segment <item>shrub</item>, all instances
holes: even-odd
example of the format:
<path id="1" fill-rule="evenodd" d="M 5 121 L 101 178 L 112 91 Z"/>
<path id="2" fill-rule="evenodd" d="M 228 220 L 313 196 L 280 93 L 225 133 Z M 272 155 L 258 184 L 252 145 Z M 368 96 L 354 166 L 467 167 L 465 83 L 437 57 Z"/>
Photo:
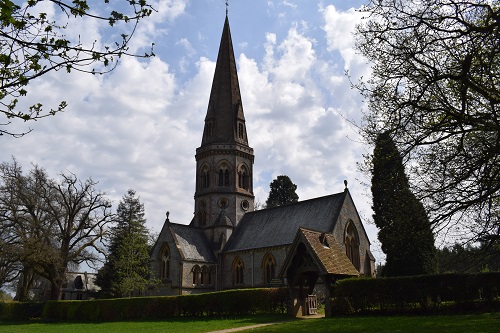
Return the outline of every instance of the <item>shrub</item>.
<path id="1" fill-rule="evenodd" d="M 45 304 L 40 302 L 34 303 L 5 302 L 0 302 L 0 320 L 13 320 L 17 321 L 28 320 L 36 318 L 41 318 L 44 305 Z"/>
<path id="2" fill-rule="evenodd" d="M 391 313 L 424 312 L 436 311 L 442 308 L 449 309 L 453 308 L 457 311 L 476 309 L 481 306 L 490 307 L 499 303 L 493 301 L 500 296 L 500 272 L 488 272 L 490 273 L 467 274 L 454 274 L 432 275 L 374 279 L 370 278 L 354 278 L 337 281 L 333 289 L 333 293 L 331 315 L 347 315 L 353 313 L 370 313 L 374 312 Z"/>
<path id="3" fill-rule="evenodd" d="M 45 303 L 0 303 L 0 318 L 5 319 L 26 320 L 33 317 L 61 321 L 109 321 L 155 319 L 164 319 L 182 316 L 194 316 L 198 317 L 229 316 L 245 314 L 266 313 L 283 313 L 286 309 L 286 305 L 288 301 L 288 290 L 284 288 L 273 288 L 269 289 L 254 289 L 232 290 L 211 293 L 175 296 L 147 297 L 78 301 L 49 301 Z"/>

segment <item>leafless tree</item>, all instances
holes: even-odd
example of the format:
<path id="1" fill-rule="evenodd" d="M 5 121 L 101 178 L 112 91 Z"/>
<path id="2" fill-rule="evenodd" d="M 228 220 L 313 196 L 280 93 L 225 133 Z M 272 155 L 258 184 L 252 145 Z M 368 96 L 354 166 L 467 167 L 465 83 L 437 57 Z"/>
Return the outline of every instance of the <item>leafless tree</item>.
<path id="1" fill-rule="evenodd" d="M 59 299 L 62 285 L 69 265 L 95 261 L 102 250 L 100 242 L 111 219 L 111 204 L 104 194 L 96 189 L 97 183 L 91 179 L 81 181 L 73 174 L 62 174 L 59 180 L 49 178 L 45 170 L 35 165 L 28 175 L 24 175 L 15 159 L 12 164 L 4 163 L 0 166 L 0 211 L 2 211 L 2 241 L 9 245 L 2 254 L 2 258 L 12 258 L 17 263 L 17 271 L 12 271 L 10 276 L 23 273 L 19 300 L 25 299 L 34 275 L 39 275 L 47 279 L 51 285 L 51 299 Z"/>

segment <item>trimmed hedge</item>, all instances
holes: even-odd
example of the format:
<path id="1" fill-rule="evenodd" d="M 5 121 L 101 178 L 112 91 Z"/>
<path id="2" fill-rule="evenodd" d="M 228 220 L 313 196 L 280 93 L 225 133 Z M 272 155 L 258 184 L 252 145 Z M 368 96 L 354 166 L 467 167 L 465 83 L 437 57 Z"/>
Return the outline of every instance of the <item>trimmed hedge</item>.
<path id="1" fill-rule="evenodd" d="M 331 307 L 332 315 L 345 315 L 359 313 L 398 313 L 433 312 L 441 309 L 445 309 L 453 312 L 468 311 L 480 308 L 497 308 L 500 304 L 497 300 L 500 296 L 500 272 L 488 272 L 490 273 L 467 274 L 450 274 L 387 278 L 356 278 L 341 280 L 335 284 L 331 301 Z"/>
<path id="2" fill-rule="evenodd" d="M 0 320 L 7 320 L 20 321 L 41 318 L 44 306 L 44 303 L 40 302 L 32 303 L 6 302 L 0 302 Z"/>
<path id="3" fill-rule="evenodd" d="M 66 321 L 110 321 L 156 319 L 165 319 L 183 316 L 209 317 L 264 313 L 285 313 L 288 304 L 289 294 L 287 288 L 271 288 L 269 289 L 251 289 L 231 290 L 219 292 L 177 296 L 147 297 L 77 301 L 50 301 L 43 303 L 0 303 L 0 319 L 7 320 L 27 320 L 33 318 L 41 318 L 45 320 Z"/>

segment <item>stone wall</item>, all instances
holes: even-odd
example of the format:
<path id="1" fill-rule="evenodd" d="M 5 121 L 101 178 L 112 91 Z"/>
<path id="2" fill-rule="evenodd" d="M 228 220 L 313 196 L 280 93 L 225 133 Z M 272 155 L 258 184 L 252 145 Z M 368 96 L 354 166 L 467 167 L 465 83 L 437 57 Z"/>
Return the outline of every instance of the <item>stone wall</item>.
<path id="1" fill-rule="evenodd" d="M 283 246 L 279 247 L 273 247 L 227 253 L 223 253 L 222 264 L 222 271 L 220 275 L 222 280 L 219 285 L 223 289 L 257 287 L 264 287 L 268 285 L 264 279 L 263 260 L 267 253 L 271 253 L 275 260 L 275 277 L 277 277 L 284 263 L 289 246 Z M 232 268 L 234 260 L 238 257 L 243 261 L 244 267 L 244 283 L 241 285 L 234 285 Z"/>

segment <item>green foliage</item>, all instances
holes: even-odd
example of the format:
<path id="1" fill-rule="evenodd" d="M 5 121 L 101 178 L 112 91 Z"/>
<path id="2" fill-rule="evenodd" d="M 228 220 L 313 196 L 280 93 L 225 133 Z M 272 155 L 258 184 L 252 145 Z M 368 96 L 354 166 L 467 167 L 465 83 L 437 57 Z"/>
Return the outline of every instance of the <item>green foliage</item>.
<path id="1" fill-rule="evenodd" d="M 266 207 L 269 208 L 284 205 L 291 203 L 298 202 L 299 198 L 296 192 L 297 186 L 292 182 L 288 176 L 284 175 L 280 175 L 270 183 L 270 190 L 268 198 L 266 201 Z"/>
<path id="2" fill-rule="evenodd" d="M 420 276 L 389 278 L 361 278 L 347 279 L 338 281 L 334 287 L 332 306 L 333 314 L 339 315 L 359 313 L 407 313 L 430 312 L 443 310 L 456 312 L 465 311 L 470 311 L 482 308 L 492 310 L 500 308 L 500 272 L 490 272 L 492 273 L 464 274 L 425 275 Z"/>
<path id="3" fill-rule="evenodd" d="M 383 133 L 378 136 L 373 155 L 372 182 L 371 186 L 373 201 L 374 221 L 379 230 L 378 237 L 382 245 L 382 249 L 387 256 L 385 266 L 382 275 L 389 276 L 402 276 L 428 274 L 436 272 L 434 238 L 427 215 L 423 206 L 410 190 L 401 157 L 389 133 Z"/>
<path id="4" fill-rule="evenodd" d="M 2 290 L 0 290 L 0 302 L 11 301 L 12 301 L 12 297 L 7 293 Z"/>
<path id="5" fill-rule="evenodd" d="M 109 321 L 166 319 L 180 317 L 221 317 L 250 314 L 261 314 L 284 313 L 287 307 L 289 294 L 287 289 L 281 288 L 273 288 L 269 289 L 256 289 L 234 290 L 210 293 L 176 296 L 148 297 L 109 299 L 81 301 L 49 301 L 45 303 L 0 303 L 0 320 L 25 320 L 36 317 L 46 320 L 67 321 Z"/>
<path id="6" fill-rule="evenodd" d="M 145 219 L 144 206 L 135 195 L 135 191 L 131 190 L 124 196 L 118 206 L 115 220 L 116 226 L 111 229 L 109 252 L 107 260 L 104 266 L 98 273 L 95 283 L 101 287 L 102 294 L 106 297 L 116 297 L 131 296 L 134 291 L 143 292 L 152 282 L 152 261 L 149 255 L 149 248 L 148 243 L 149 237 Z"/>
<path id="7" fill-rule="evenodd" d="M 143 55 L 136 55 L 128 52 L 128 46 L 139 22 L 152 13 L 152 8 L 145 0 L 137 1 L 125 1 L 126 5 L 119 5 L 121 12 L 111 9 L 108 15 L 101 12 L 107 8 L 93 2 L 76 0 L 70 1 L 51 0 L 47 1 L 28 1 L 19 6 L 10 0 L 0 1 L 0 24 L 2 31 L 0 37 L 0 112 L 6 119 L 0 122 L 0 126 L 8 126 L 12 121 L 19 120 L 23 122 L 40 119 L 63 111 L 67 106 L 65 101 L 47 111 L 40 102 L 21 110 L 18 104 L 19 100 L 27 95 L 26 86 L 32 81 L 50 72 L 65 69 L 68 73 L 73 70 L 93 74 L 109 72 L 115 67 L 119 58 L 124 55 L 140 57 L 148 57 L 153 55 L 152 51 Z M 78 38 L 70 39 L 64 30 L 79 16 L 98 21 L 107 21 L 111 27 L 118 22 L 123 22 L 119 29 L 125 28 L 127 33 L 115 34 L 119 40 L 109 42 L 103 41 L 86 45 Z M 18 137 L 30 131 L 19 133 L 12 132 L 0 127 L 0 135 L 6 134 Z M 68 23 L 59 23 L 51 19 L 59 15 L 66 16 Z"/>
<path id="8" fill-rule="evenodd" d="M 497 242 L 492 244 L 485 242 L 477 246 L 464 246 L 458 243 L 450 247 L 446 247 L 437 251 L 437 257 L 439 264 L 439 273 L 474 273 L 492 271 L 500 271 L 500 244 Z"/>
<path id="9" fill-rule="evenodd" d="M 8 302 L 0 302 L 0 320 L 21 321 L 39 318 L 41 318 L 43 309 L 44 307 L 44 303 L 30 303 Z"/>
<path id="10" fill-rule="evenodd" d="M 390 132 L 404 156 L 411 162 L 406 164 L 411 181 L 413 192 L 425 205 L 431 221 L 435 227 L 460 236 L 465 232 L 472 241 L 500 239 L 500 164 L 498 159 L 500 148 L 500 87 L 499 83 L 500 73 L 500 15 L 498 1 L 479 0 L 467 1 L 441 0 L 414 1 L 372 0 L 361 10 L 367 19 L 357 27 L 356 44 L 358 51 L 372 63 L 372 76 L 356 85 L 369 104 L 369 111 L 364 116 L 363 133 L 368 142 L 374 143 L 380 133 Z"/>

